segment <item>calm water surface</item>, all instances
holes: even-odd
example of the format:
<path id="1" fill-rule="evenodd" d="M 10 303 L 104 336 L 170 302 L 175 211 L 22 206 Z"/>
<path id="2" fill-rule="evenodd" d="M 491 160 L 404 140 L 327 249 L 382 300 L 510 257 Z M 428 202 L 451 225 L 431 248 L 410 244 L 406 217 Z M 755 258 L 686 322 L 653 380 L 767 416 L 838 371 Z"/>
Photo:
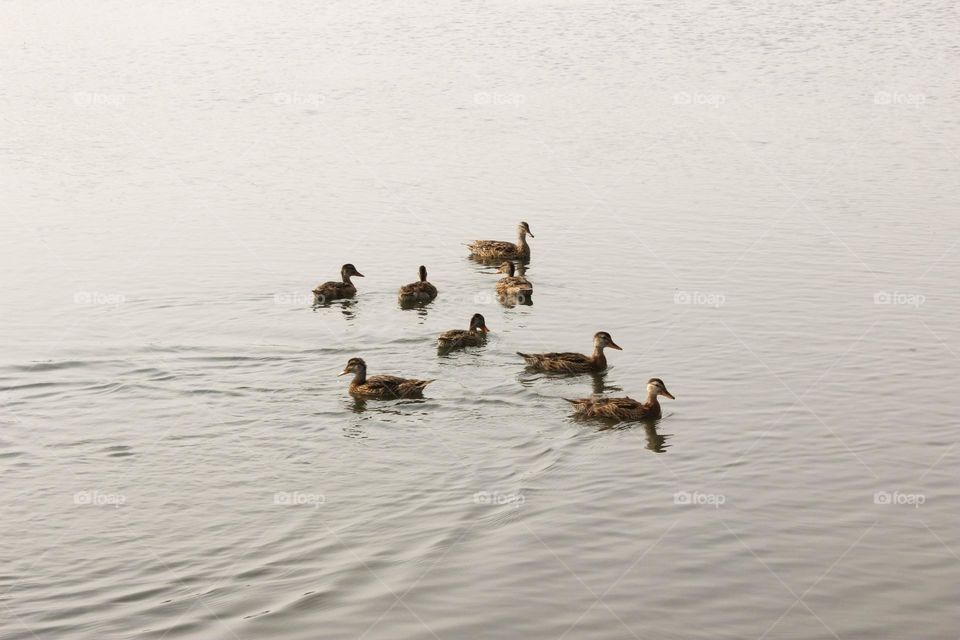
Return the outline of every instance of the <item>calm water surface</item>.
<path id="1" fill-rule="evenodd" d="M 105 2 L 94 5 L 14 1 L 0 7 L 3 205 L 0 251 L 4 292 L 0 326 L 0 638 L 202 638 L 952 638 L 960 627 L 960 500 L 957 437 L 960 113 L 960 15 L 952 2 L 641 3 L 637 2 Z M 506 309 L 493 299 L 493 271 L 466 259 L 465 241 L 512 238 L 521 218 L 532 226 L 534 304 Z M 676 396 L 656 426 L 575 422 L 562 398 L 602 391 L 640 396 L 649 377 L 660 376 Z M 547 378 L 524 372 L 515 351 L 587 350 L 596 330 L 608 330 L 622 347 L 605 378 Z M 354 403 L 337 374 L 350 356 L 365 357 L 372 372 L 437 378 L 423 401 Z M 345 261 L 365 272 L 355 303 L 311 309 L 310 288 L 335 277 Z M 465 325 L 478 310 L 494 331 L 486 347 L 439 358 L 435 334 Z M 413 278 L 424 263 L 441 296 L 423 311 L 398 309 L 395 289 Z"/>

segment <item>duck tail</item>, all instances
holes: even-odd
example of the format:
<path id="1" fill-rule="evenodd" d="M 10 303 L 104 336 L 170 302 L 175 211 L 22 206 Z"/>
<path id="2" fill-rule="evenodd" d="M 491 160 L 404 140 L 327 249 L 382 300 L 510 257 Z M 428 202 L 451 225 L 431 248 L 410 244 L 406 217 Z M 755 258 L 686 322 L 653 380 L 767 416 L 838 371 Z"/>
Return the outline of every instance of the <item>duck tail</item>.
<path id="1" fill-rule="evenodd" d="M 564 400 L 572 404 L 577 405 L 581 404 L 581 401 L 579 400 L 570 399 L 566 398 L 561 398 Z"/>
<path id="2" fill-rule="evenodd" d="M 524 359 L 526 360 L 530 360 L 531 356 L 528 354 L 527 354 L 520 352 L 516 352 L 516 354 L 520 356 Z"/>

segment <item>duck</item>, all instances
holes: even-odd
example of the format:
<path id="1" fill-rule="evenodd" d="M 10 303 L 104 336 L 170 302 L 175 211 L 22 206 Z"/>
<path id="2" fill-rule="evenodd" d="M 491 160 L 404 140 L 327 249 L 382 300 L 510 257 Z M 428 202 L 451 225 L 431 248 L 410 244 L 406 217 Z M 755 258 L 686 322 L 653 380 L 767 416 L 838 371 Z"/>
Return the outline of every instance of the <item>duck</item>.
<path id="1" fill-rule="evenodd" d="M 628 420 L 657 419 L 663 414 L 657 397 L 662 396 L 675 400 L 675 398 L 667 389 L 660 378 L 651 378 L 647 385 L 647 398 L 643 403 L 628 397 L 593 397 L 577 399 L 563 398 L 575 406 L 575 415 L 580 417 Z"/>
<path id="2" fill-rule="evenodd" d="M 437 291 L 436 287 L 427 281 L 427 271 L 425 266 L 421 265 L 419 268 L 419 281 L 402 286 L 399 290 L 399 299 L 402 304 L 407 304 L 424 303 L 432 301 L 437 295 Z"/>
<path id="3" fill-rule="evenodd" d="M 468 330 L 458 329 L 442 332 L 438 338 L 438 344 L 441 349 L 454 349 L 472 346 L 478 346 L 482 345 L 489 330 L 485 323 L 484 315 L 475 312 L 470 321 Z"/>
<path id="4" fill-rule="evenodd" d="M 527 261 L 530 257 L 530 248 L 526 241 L 526 236 L 534 237 L 527 222 L 521 221 L 518 227 L 519 238 L 516 244 L 504 241 L 478 240 L 468 245 L 472 255 L 482 259 L 517 259 Z"/>
<path id="5" fill-rule="evenodd" d="M 353 264 L 347 263 L 342 266 L 341 271 L 341 282 L 329 281 L 319 285 L 313 289 L 313 293 L 317 301 L 322 303 L 327 301 L 345 298 L 352 298 L 356 293 L 356 287 L 351 281 L 351 277 L 366 277 L 359 272 Z"/>
<path id="6" fill-rule="evenodd" d="M 382 375 L 367 377 L 367 366 L 364 360 L 360 358 L 351 358 L 340 376 L 347 375 L 353 373 L 354 377 L 349 386 L 349 392 L 355 396 L 370 398 L 383 399 L 417 398 L 422 397 L 423 389 L 434 380 L 409 379 L 388 375 Z"/>
<path id="7" fill-rule="evenodd" d="M 515 275 L 516 271 L 515 265 L 513 261 L 504 261 L 497 272 L 508 274 L 496 282 L 496 290 L 501 297 L 507 296 L 511 297 L 532 295 L 533 287 L 523 274 Z"/>
<path id="8" fill-rule="evenodd" d="M 578 373 L 604 371 L 608 365 L 603 350 L 607 347 L 618 350 L 623 349 L 615 343 L 608 332 L 601 331 L 594 334 L 594 350 L 591 356 L 571 352 L 536 354 L 528 354 L 517 352 L 526 362 L 528 367 L 545 372 Z"/>

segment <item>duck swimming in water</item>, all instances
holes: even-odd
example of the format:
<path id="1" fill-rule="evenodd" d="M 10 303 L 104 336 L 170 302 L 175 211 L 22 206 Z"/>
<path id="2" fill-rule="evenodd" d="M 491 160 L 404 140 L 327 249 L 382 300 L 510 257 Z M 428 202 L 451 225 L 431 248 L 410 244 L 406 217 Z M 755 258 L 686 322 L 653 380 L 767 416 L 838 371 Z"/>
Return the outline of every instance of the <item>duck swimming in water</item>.
<path id="1" fill-rule="evenodd" d="M 365 361 L 360 358 L 351 358 L 340 376 L 347 375 L 353 373 L 354 377 L 349 386 L 350 393 L 356 396 L 379 399 L 421 398 L 424 388 L 434 380 L 407 379 L 389 375 L 382 375 L 367 377 L 367 367 Z"/>
<path id="2" fill-rule="evenodd" d="M 666 388 L 662 380 L 658 378 L 651 378 L 648 382 L 646 400 L 642 403 L 628 397 L 617 397 L 613 398 L 595 397 L 572 400 L 564 398 L 574 406 L 576 415 L 582 417 L 627 420 L 656 419 L 660 418 L 662 413 L 658 398 L 662 396 L 672 399 L 676 399 Z"/>
<path id="3" fill-rule="evenodd" d="M 460 329 L 445 331 L 438 338 L 438 344 L 441 349 L 449 350 L 471 346 L 479 346 L 483 344 L 486 338 L 486 334 L 489 330 L 486 325 L 483 315 L 477 313 L 472 316 L 468 330 Z"/>
<path id="4" fill-rule="evenodd" d="M 413 304 L 429 302 L 438 296 L 436 287 L 427 281 L 427 271 L 425 266 L 421 265 L 419 268 L 419 281 L 402 286 L 399 291 L 399 299 L 401 304 Z"/>
<path id="5" fill-rule="evenodd" d="M 351 281 L 351 277 L 365 277 L 352 264 L 348 263 L 343 265 L 341 269 L 341 277 L 342 281 L 329 281 L 319 285 L 313 290 L 314 295 L 317 302 L 324 302 L 339 299 L 353 297 L 356 293 L 356 288 Z"/>
<path id="6" fill-rule="evenodd" d="M 532 283 L 523 275 L 515 275 L 516 271 L 515 265 L 513 261 L 504 261 L 501 265 L 498 271 L 507 275 L 496 282 L 496 290 L 501 297 L 507 297 L 528 296 L 532 295 L 533 289 Z"/>
<path id="7" fill-rule="evenodd" d="M 612 339 L 609 333 L 601 331 L 594 335 L 594 350 L 591 356 L 571 352 L 535 354 L 516 353 L 526 360 L 527 366 L 534 369 L 546 372 L 575 373 L 603 371 L 608 366 L 603 350 L 607 347 L 618 350 L 623 350 Z"/>
<path id="8" fill-rule="evenodd" d="M 534 237 L 527 222 L 521 222 L 518 227 L 519 238 L 516 244 L 504 241 L 478 240 L 468 245 L 473 256 L 483 259 L 515 259 L 527 261 L 530 257 L 530 248 L 526 241 L 526 235 Z"/>

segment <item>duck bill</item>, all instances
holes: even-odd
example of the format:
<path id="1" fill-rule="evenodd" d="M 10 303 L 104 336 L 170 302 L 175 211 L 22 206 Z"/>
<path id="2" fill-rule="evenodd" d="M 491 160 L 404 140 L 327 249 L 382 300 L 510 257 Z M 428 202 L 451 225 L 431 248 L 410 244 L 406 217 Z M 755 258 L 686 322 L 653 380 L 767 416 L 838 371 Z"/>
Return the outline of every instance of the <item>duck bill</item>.
<path id="1" fill-rule="evenodd" d="M 365 277 L 363 274 L 357 271 L 354 272 L 353 276 L 360 277 Z"/>
<path id="2" fill-rule="evenodd" d="M 609 347 L 616 350 L 623 350 L 620 346 L 615 343 L 611 341 L 610 341 L 608 345 L 608 347 Z"/>
<path id="3" fill-rule="evenodd" d="M 485 324 L 480 327 L 481 332 L 485 334 L 490 332 L 490 330 Z"/>
<path id="4" fill-rule="evenodd" d="M 663 395 L 671 399 L 671 400 L 675 400 L 675 398 L 670 392 L 665 389 L 663 389 Z"/>
<path id="5" fill-rule="evenodd" d="M 352 372 L 348 370 L 344 370 L 344 371 L 338 374 L 337 377 L 339 377 L 350 374 Z"/>

